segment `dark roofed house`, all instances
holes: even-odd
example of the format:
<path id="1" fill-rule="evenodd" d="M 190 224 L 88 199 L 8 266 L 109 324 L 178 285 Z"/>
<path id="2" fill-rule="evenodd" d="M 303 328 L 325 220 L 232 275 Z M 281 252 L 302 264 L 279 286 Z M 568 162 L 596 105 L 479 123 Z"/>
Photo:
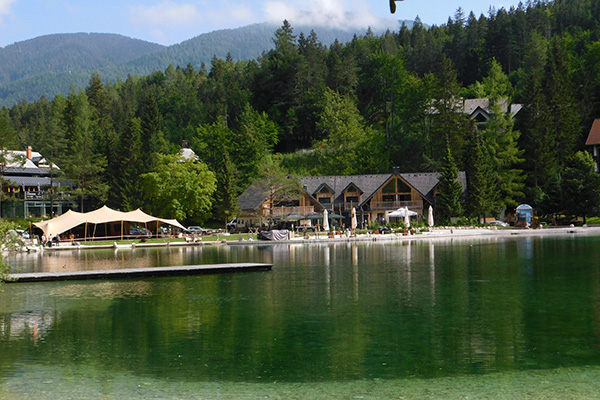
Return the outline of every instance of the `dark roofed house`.
<path id="1" fill-rule="evenodd" d="M 485 125 L 490 118 L 492 114 L 489 103 L 489 98 L 479 98 L 475 99 L 463 99 L 462 111 L 470 117 L 475 120 L 477 124 L 481 124 Z M 502 112 L 506 114 L 510 114 L 513 118 L 520 112 L 523 107 L 521 104 L 508 104 L 508 98 L 500 98 L 498 103 Z"/>
<path id="2" fill-rule="evenodd" d="M 598 172 L 600 171 L 600 119 L 594 119 L 593 123 L 587 138 L 585 145 L 588 146 L 592 146 L 592 151 L 593 157 L 595 161 L 595 171 Z"/>
<path id="3" fill-rule="evenodd" d="M 289 215 L 307 216 L 311 214 L 320 213 L 325 209 L 344 216 L 349 220 L 352 208 L 356 208 L 360 226 L 362 221 L 366 227 L 371 221 L 388 221 L 388 213 L 402 207 L 407 207 L 421 217 L 427 212 L 429 205 L 435 206 L 435 198 L 438 191 L 440 173 L 401 173 L 395 172 L 391 174 L 382 174 L 339 176 L 317 176 L 300 178 L 305 194 L 294 209 L 287 205 L 275 205 L 273 214 L 284 218 Z M 266 190 L 255 184 L 250 186 L 240 197 L 239 204 L 242 212 L 238 219 L 242 226 L 258 226 L 265 225 L 270 211 L 268 203 Z M 459 180 L 466 191 L 466 174 L 460 171 Z"/>
<path id="4" fill-rule="evenodd" d="M 54 164 L 49 163 L 39 152 L 33 152 L 30 146 L 24 151 L 3 150 L 0 162 L 2 169 L 0 178 L 3 180 L 2 191 L 5 199 L 0 210 L 0 217 L 6 216 L 13 217 L 27 217 L 31 215 L 39 217 L 52 214 L 50 208 L 52 202 L 55 209 L 53 214 L 60 215 L 63 211 L 63 207 L 68 207 L 70 203 L 66 200 L 58 199 L 51 202 L 48 195 L 48 189 L 52 186 L 57 187 L 65 184 L 55 178 L 60 168 Z"/>

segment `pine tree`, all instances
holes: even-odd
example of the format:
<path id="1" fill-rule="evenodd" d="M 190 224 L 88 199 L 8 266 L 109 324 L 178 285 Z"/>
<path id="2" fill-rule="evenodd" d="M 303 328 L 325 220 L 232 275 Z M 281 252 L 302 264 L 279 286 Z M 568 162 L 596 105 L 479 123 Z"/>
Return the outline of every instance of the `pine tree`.
<path id="1" fill-rule="evenodd" d="M 237 192 L 238 186 L 235 177 L 235 173 L 234 166 L 223 143 L 221 150 L 222 159 L 215 172 L 217 188 L 213 206 L 213 216 L 224 221 L 226 230 L 229 219 L 239 213 L 238 197 Z"/>
<path id="2" fill-rule="evenodd" d="M 469 214 L 476 217 L 480 220 L 489 214 L 495 214 L 498 210 L 500 206 L 499 195 L 497 188 L 497 178 L 490 159 L 489 154 L 486 150 L 482 133 L 476 130 L 473 134 L 469 143 L 466 164 L 467 186 L 469 189 L 467 193 L 467 207 Z"/>
<path id="3" fill-rule="evenodd" d="M 440 175 L 440 180 L 438 185 L 439 193 L 436 198 L 436 219 L 445 222 L 450 222 L 452 218 L 463 216 L 463 211 L 462 196 L 463 191 L 462 186 L 458 180 L 459 171 L 457 167 L 449 144 L 447 144 L 446 151 Z"/>
<path id="4" fill-rule="evenodd" d="M 61 157 L 61 166 L 64 170 L 67 179 L 75 185 L 73 192 L 80 200 L 80 211 L 86 211 L 84 205 L 87 199 L 94 206 L 105 202 L 108 190 L 108 186 L 103 179 L 103 172 L 106 166 L 106 159 L 104 155 L 95 152 L 95 144 L 93 139 L 92 112 L 86 94 L 72 92 L 67 99 L 63 120 L 67 145 L 65 155 Z"/>
<path id="5" fill-rule="evenodd" d="M 510 109 L 512 88 L 507 75 L 503 72 L 500 63 L 492 59 L 489 75 L 482 80 L 481 88 L 483 97 L 487 97 L 490 113 L 490 117 L 482 128 L 486 149 L 489 154 L 492 165 L 492 169 L 496 175 L 497 189 L 500 195 L 500 206 L 517 206 L 524 195 L 523 191 L 525 176 L 519 166 L 525 160 L 521 157 L 524 151 L 519 148 L 518 140 L 520 136 L 520 132 L 514 129 L 514 120 Z"/>
<path id="6" fill-rule="evenodd" d="M 586 217 L 590 215 L 595 215 L 599 211 L 600 203 L 600 175 L 594 171 L 595 161 L 589 152 L 579 151 L 568 160 L 567 167 L 564 172 L 562 181 L 563 201 L 565 212 L 572 215 L 583 217 L 583 223 L 586 224 Z"/>
<path id="7" fill-rule="evenodd" d="M 141 140 L 142 131 L 141 126 L 141 122 L 139 118 L 135 117 L 130 119 L 128 124 L 120 139 L 118 150 L 118 159 L 119 161 L 115 178 L 115 184 L 112 188 L 113 192 L 114 206 L 124 211 L 128 211 L 142 206 L 141 200 L 139 195 L 141 188 L 139 177 L 142 172 L 142 162 L 143 156 L 141 152 L 142 145 Z"/>
<path id="8" fill-rule="evenodd" d="M 142 133 L 142 152 L 145 156 L 142 161 L 143 168 L 143 172 L 147 172 L 153 170 L 156 165 L 156 154 L 167 153 L 167 144 L 164 138 L 162 130 L 162 116 L 159 110 L 157 100 L 153 90 L 149 88 L 142 107 L 141 123 Z"/>

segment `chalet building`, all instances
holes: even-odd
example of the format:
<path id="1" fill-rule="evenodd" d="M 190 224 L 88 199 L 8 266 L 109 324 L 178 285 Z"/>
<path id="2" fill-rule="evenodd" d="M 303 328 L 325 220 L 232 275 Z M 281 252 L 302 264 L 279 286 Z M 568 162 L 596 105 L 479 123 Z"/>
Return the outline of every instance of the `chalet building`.
<path id="1" fill-rule="evenodd" d="M 39 217 L 52 214 L 50 206 L 54 206 L 54 215 L 60 215 L 69 208 L 70 202 L 57 196 L 51 202 L 49 190 L 51 186 L 55 187 L 64 186 L 65 182 L 60 182 L 56 177 L 59 167 L 50 163 L 38 152 L 32 151 L 30 146 L 24 151 L 3 150 L 0 154 L 0 179 L 2 179 L 2 194 L 0 210 L 0 217 L 27 217 L 32 216 Z"/>
<path id="2" fill-rule="evenodd" d="M 492 114 L 489 104 L 489 98 L 479 98 L 475 99 L 462 99 L 462 111 L 475 121 L 478 126 L 484 126 L 490 118 Z M 508 104 L 508 98 L 503 98 L 498 101 L 501 111 L 506 114 L 510 114 L 513 118 L 520 112 L 523 107 L 522 104 Z"/>
<path id="3" fill-rule="evenodd" d="M 593 123 L 587 138 L 585 145 L 591 147 L 592 154 L 595 161 L 595 171 L 598 172 L 600 171 L 600 119 L 595 119 Z"/>
<path id="4" fill-rule="evenodd" d="M 419 218 L 426 214 L 430 205 L 435 207 L 435 199 L 438 193 L 439 173 L 403 173 L 395 172 L 391 174 L 305 177 L 299 178 L 304 189 L 301 198 L 296 200 L 282 199 L 275 201 L 271 210 L 267 189 L 256 184 L 250 186 L 240 197 L 239 202 L 241 213 L 238 218 L 238 226 L 245 227 L 267 225 L 270 218 L 291 221 L 298 221 L 302 224 L 317 220 L 324 210 L 341 216 L 348 227 L 352 208 L 356 209 L 359 226 L 368 226 L 372 221 L 389 222 L 388 213 L 407 206 L 409 210 L 417 213 Z M 466 176 L 464 172 L 459 172 L 459 181 L 466 191 Z"/>

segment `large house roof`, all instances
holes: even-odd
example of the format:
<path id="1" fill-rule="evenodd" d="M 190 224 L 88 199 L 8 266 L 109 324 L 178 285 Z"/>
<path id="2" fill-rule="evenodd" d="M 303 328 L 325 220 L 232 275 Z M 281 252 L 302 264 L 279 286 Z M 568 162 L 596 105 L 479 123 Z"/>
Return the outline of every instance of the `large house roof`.
<path id="1" fill-rule="evenodd" d="M 333 200 L 334 203 L 339 203 L 344 201 L 343 194 L 345 189 L 352 184 L 362 191 L 361 198 L 361 205 L 367 201 L 394 175 L 398 175 L 430 202 L 434 203 L 434 197 L 433 192 L 439 181 L 440 173 L 393 173 L 391 174 L 377 174 L 361 175 L 339 176 L 319 176 L 303 177 L 299 178 L 306 193 L 316 199 L 319 190 L 326 185 L 334 191 L 335 198 Z M 266 186 L 258 184 L 253 184 L 239 197 L 239 205 L 242 210 L 254 210 L 260 207 L 267 198 L 268 191 Z M 466 191 L 466 176 L 465 172 L 459 172 L 458 180 Z"/>
<path id="2" fill-rule="evenodd" d="M 237 200 L 241 210 L 255 210 L 259 208 L 262 204 L 268 197 L 268 186 L 258 183 L 252 183 Z"/>
<path id="3" fill-rule="evenodd" d="M 5 164 L 2 178 L 6 181 L 12 182 L 12 184 L 20 186 L 50 186 L 51 181 L 50 176 L 51 171 L 49 163 L 43 157 L 39 152 L 30 151 L 23 151 L 6 150 L 2 151 Z M 55 171 L 61 169 L 53 163 L 52 167 Z M 60 184 L 54 182 L 55 187 Z"/>
<path id="4" fill-rule="evenodd" d="M 334 202 L 342 201 L 343 191 L 351 184 L 353 184 L 363 192 L 363 196 L 371 196 L 381 185 L 385 181 L 392 175 L 390 174 L 384 174 L 382 175 L 363 175 L 341 176 L 324 176 L 304 177 L 300 178 L 302 184 L 307 193 L 316 198 L 316 194 L 319 188 L 324 184 L 328 186 L 334 191 L 335 195 Z"/>
<path id="5" fill-rule="evenodd" d="M 593 123 L 587 138 L 585 145 L 596 145 L 600 144 L 600 119 L 595 119 Z"/>
<path id="6" fill-rule="evenodd" d="M 482 111 L 489 116 L 491 112 L 489 105 L 489 98 L 479 98 L 475 99 L 467 99 L 463 100 L 463 112 L 473 118 L 477 113 Z M 498 100 L 501 111 L 505 113 L 510 113 L 513 117 L 524 107 L 520 104 L 508 104 L 508 98 L 502 98 Z"/>

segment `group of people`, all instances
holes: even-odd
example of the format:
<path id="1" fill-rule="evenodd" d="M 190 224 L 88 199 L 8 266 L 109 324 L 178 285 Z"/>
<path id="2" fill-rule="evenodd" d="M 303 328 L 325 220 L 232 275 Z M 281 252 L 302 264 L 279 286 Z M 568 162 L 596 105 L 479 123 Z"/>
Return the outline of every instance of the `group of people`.
<path id="1" fill-rule="evenodd" d="M 50 236 L 48 239 L 43 233 L 40 241 L 43 247 L 50 247 L 53 245 L 59 245 L 60 241 L 60 239 L 59 235 L 53 236 L 54 237 Z"/>

